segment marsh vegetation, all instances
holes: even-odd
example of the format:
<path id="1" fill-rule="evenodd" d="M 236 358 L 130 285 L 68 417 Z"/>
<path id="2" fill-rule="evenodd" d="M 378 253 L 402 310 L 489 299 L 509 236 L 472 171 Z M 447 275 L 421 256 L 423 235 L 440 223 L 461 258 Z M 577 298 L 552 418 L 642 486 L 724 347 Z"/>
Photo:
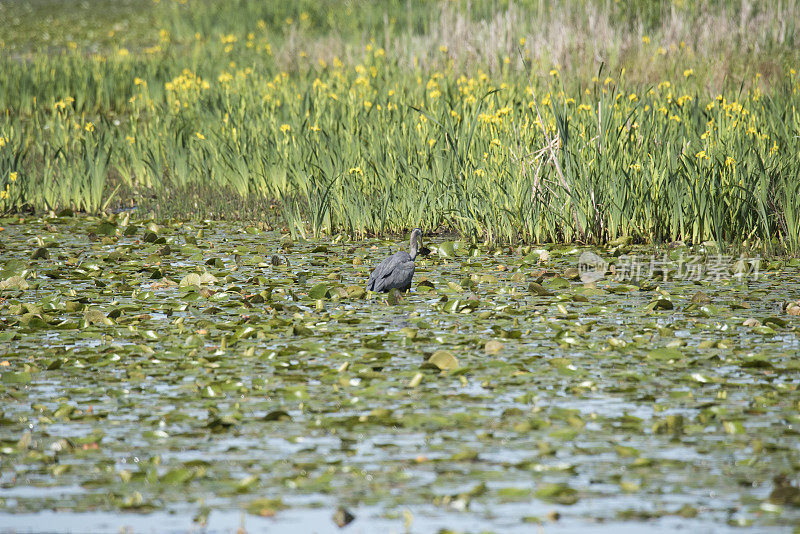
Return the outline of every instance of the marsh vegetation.
<path id="1" fill-rule="evenodd" d="M 800 262 L 800 153 L 797 2 L 728 1 L 422 2 L 129 1 L 123 2 L 3 2 L 0 11 L 0 198 L 0 530 L 113 531 L 275 529 L 325 532 L 354 519 L 366 531 L 531 531 L 726 531 L 746 526 L 787 531 L 800 520 L 798 479 Z M 381 260 L 405 246 L 414 227 L 422 228 L 427 253 L 416 257 L 412 291 L 385 295 L 364 291 L 371 271 Z"/>
<path id="2" fill-rule="evenodd" d="M 627 235 L 645 241 L 735 241 L 796 252 L 800 245 L 797 45 L 798 11 L 797 3 L 701 2 L 642 2 L 639 10 L 611 2 L 568 2 L 558 9 L 538 2 L 358 3 L 262 3 L 241 1 L 234 6 L 194 1 L 156 3 L 150 16 L 136 16 L 136 1 L 102 32 L 79 25 L 52 38 L 49 47 L 28 38 L 38 26 L 29 6 L 12 3 L 3 8 L 17 22 L 0 60 L 0 140 L 0 210 L 58 210 L 64 208 L 96 212 L 133 204 L 163 215 L 256 218 L 272 205 L 292 235 L 368 235 L 422 228 L 507 243 L 553 241 L 601 243 Z"/>

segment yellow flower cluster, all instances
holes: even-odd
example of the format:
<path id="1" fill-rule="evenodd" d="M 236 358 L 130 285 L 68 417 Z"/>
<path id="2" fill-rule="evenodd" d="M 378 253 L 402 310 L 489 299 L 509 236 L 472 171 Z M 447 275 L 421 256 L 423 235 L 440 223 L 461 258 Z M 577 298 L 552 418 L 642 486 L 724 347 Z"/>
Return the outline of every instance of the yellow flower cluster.
<path id="1" fill-rule="evenodd" d="M 210 86 L 208 82 L 203 80 L 191 71 L 188 69 L 184 69 L 180 75 L 165 83 L 165 89 L 169 91 L 181 91 L 185 92 L 190 91 L 197 91 L 209 89 Z"/>
<path id="2" fill-rule="evenodd" d="M 442 151 L 450 149 L 441 128 L 452 128 L 465 137 L 475 121 L 474 150 L 485 157 L 469 172 L 493 181 L 505 176 L 502 170 L 524 157 L 525 150 L 550 143 L 558 150 L 563 150 L 561 128 L 567 128 L 570 147 L 589 154 L 596 150 L 609 122 L 613 133 L 632 148 L 650 144 L 655 129 L 672 139 L 683 139 L 679 154 L 705 169 L 720 165 L 730 174 L 744 155 L 726 150 L 734 140 L 752 137 L 764 157 L 781 149 L 765 132 L 771 129 L 760 116 L 759 92 L 751 91 L 739 102 L 728 102 L 722 96 L 709 100 L 694 91 L 694 71 L 690 68 L 678 70 L 674 79 L 632 90 L 622 71 L 613 76 L 595 77 L 579 91 L 570 91 L 570 78 L 560 65 L 547 66 L 538 73 L 534 88 L 524 78 L 514 78 L 511 66 L 491 75 L 478 69 L 471 75 L 457 75 L 449 59 L 437 59 L 444 67 L 432 72 L 416 57 L 408 76 L 397 76 L 397 64 L 386 58 L 386 51 L 369 42 L 359 63 L 346 66 L 339 58 L 297 51 L 297 58 L 309 69 L 300 75 L 238 65 L 228 59 L 212 78 L 214 86 L 188 69 L 165 84 L 168 101 L 180 109 L 190 107 L 207 90 L 229 104 L 220 123 L 197 124 L 193 140 L 244 140 L 248 122 L 236 110 L 236 102 L 245 102 L 249 113 L 256 109 L 266 120 L 284 157 L 327 134 L 340 130 L 342 125 L 375 128 L 396 138 L 409 139 L 417 154 L 428 155 L 434 148 Z M 217 48 L 259 46 L 259 36 L 269 25 L 259 22 L 255 32 L 196 37 Z M 628 156 L 620 161 L 620 168 L 641 174 L 651 167 Z M 149 91 L 146 79 L 133 78 L 137 98 L 157 98 L 157 91 Z M 363 176 L 366 162 L 357 158 L 343 165 L 350 175 Z M 135 151 L 146 136 L 130 130 L 127 145 Z M 64 110 L 71 102 L 65 98 L 55 106 Z M 84 129 L 90 133 L 95 125 L 86 121 Z M 643 44 L 649 45 L 650 37 L 642 36 Z"/>
<path id="3" fill-rule="evenodd" d="M 201 92 L 209 89 L 210 85 L 208 81 L 204 80 L 188 69 L 184 69 L 180 75 L 165 83 L 165 88 L 168 93 L 168 99 L 175 107 L 178 110 L 189 107 L 190 103 L 196 102 Z"/>
<path id="4" fill-rule="evenodd" d="M 68 108 L 75 100 L 71 97 L 66 97 L 54 103 L 54 109 L 59 110 L 64 110 Z"/>
<path id="5" fill-rule="evenodd" d="M 12 172 L 9 174 L 8 181 L 4 189 L 0 189 L 0 200 L 5 200 L 10 198 L 11 191 L 10 184 L 16 182 L 18 178 L 18 172 Z"/>

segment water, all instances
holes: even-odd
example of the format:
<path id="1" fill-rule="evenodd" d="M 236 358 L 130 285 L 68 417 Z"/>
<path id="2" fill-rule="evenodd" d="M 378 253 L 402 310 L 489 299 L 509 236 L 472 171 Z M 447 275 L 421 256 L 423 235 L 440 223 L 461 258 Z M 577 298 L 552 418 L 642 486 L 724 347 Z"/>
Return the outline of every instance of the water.
<path id="1" fill-rule="evenodd" d="M 383 295 L 364 298 L 356 291 L 388 249 L 382 242 L 300 242 L 284 250 L 282 235 L 244 232 L 240 224 L 207 223 L 197 246 L 184 242 L 198 230 L 167 222 L 155 230 L 171 245 L 168 257 L 136 235 L 91 242 L 87 236 L 97 221 L 67 218 L 58 221 L 58 235 L 44 230 L 50 220 L 3 221 L 2 278 L 22 273 L 31 287 L 0 294 L 0 532 L 235 532 L 243 523 L 246 532 L 339 532 L 331 517 L 340 505 L 357 516 L 347 532 L 406 532 L 434 532 L 444 528 L 467 532 L 730 532 L 748 524 L 753 531 L 788 532 L 800 517 L 793 500 L 795 481 L 776 479 L 800 463 L 795 427 L 800 424 L 797 356 L 799 319 L 780 312 L 780 303 L 799 293 L 800 277 L 796 265 L 774 269 L 756 283 L 666 281 L 643 291 L 607 278 L 590 288 L 568 277 L 580 251 L 555 247 L 547 264 L 528 264 L 523 255 L 497 255 L 479 248 L 472 257 L 421 257 L 415 283 L 432 282 L 433 290 L 418 285 L 392 306 Z M 423 363 L 438 350 L 455 357 L 458 368 L 441 371 Z M 30 261 L 33 234 L 52 244 L 49 259 Z M 211 272 L 218 281 L 198 287 L 180 286 L 188 274 Z M 670 310 L 646 309 L 666 291 L 676 306 Z M 527 286 L 544 272 L 549 296 L 539 296 Z M 288 255 L 292 265 L 273 267 L 267 260 L 273 252 Z M 699 290 L 711 299 L 701 311 L 690 304 Z M 504 344 L 495 352 L 484 349 L 490 339 Z M 762 327 L 743 327 L 747 318 L 760 320 Z M 149 278 L 156 267 L 166 278 Z M 192 520 L 208 515 L 206 527 Z"/>

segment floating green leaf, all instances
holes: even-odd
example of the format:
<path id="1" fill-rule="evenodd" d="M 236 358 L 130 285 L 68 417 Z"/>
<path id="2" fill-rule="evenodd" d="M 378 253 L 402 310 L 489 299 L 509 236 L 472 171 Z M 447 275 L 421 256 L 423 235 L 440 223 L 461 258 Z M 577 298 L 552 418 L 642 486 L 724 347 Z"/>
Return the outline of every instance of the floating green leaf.
<path id="1" fill-rule="evenodd" d="M 451 370 L 459 368 L 459 363 L 456 357 L 448 351 L 441 350 L 435 352 L 425 363 L 431 365 L 441 370 Z"/>

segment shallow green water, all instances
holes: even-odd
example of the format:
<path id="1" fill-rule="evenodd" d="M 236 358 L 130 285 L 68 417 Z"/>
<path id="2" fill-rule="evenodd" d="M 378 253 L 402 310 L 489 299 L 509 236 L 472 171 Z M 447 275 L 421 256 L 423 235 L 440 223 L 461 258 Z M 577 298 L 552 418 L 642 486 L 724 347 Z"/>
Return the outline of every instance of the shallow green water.
<path id="1" fill-rule="evenodd" d="M 0 236 L 0 403 L 0 525 L 52 526 L 61 515 L 66 522 L 95 521 L 115 532 L 129 520 L 140 529 L 186 530 L 209 519 L 211 530 L 235 530 L 242 509 L 245 524 L 301 525 L 320 532 L 336 528 L 331 518 L 339 505 L 354 512 L 361 529 L 388 528 L 425 532 L 447 527 L 462 531 L 525 531 L 540 521 L 547 532 L 636 528 L 722 530 L 741 525 L 788 528 L 800 520 L 799 359 L 798 317 L 785 312 L 781 303 L 800 299 L 800 270 L 796 260 L 763 262 L 759 277 L 687 280 L 678 272 L 633 282 L 606 277 L 593 284 L 582 284 L 575 271 L 582 248 L 546 246 L 539 251 L 496 250 L 427 237 L 431 254 L 418 260 L 413 291 L 399 298 L 362 294 L 370 268 L 399 245 L 392 241 L 327 240 L 291 243 L 277 233 L 229 223 L 154 223 L 62 217 L 49 219 L 2 220 Z M 625 245 L 595 251 L 619 267 Z M 680 246 L 667 252 L 675 258 L 709 252 Z M 117 511 L 151 515 L 108 517 Z M 644 259 L 653 251 L 633 249 Z"/>

